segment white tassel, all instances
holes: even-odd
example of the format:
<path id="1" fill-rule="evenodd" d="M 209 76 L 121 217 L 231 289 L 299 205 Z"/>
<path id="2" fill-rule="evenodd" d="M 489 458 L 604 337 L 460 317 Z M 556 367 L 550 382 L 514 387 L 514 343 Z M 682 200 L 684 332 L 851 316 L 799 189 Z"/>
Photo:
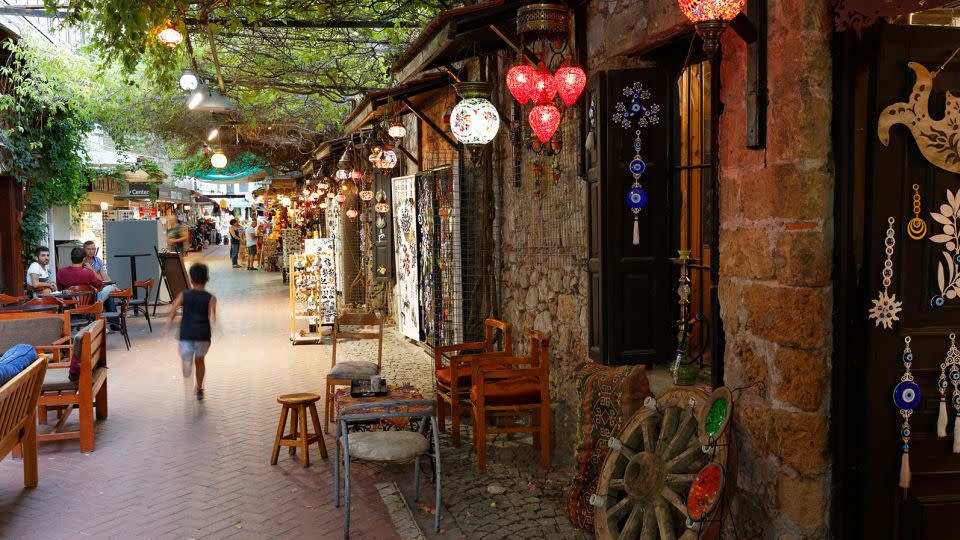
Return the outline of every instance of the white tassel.
<path id="1" fill-rule="evenodd" d="M 947 431 L 948 419 L 945 400 L 941 398 L 939 406 L 939 412 L 937 422 L 937 436 L 940 438 L 945 438 L 947 435 Z"/>
<path id="2" fill-rule="evenodd" d="M 635 216 L 633 227 L 633 245 L 638 245 L 640 244 L 638 220 Z"/>
<path id="3" fill-rule="evenodd" d="M 960 454 L 960 422 L 955 419 L 954 426 L 953 454 L 954 453 Z"/>
<path id="4" fill-rule="evenodd" d="M 909 460 L 909 454 L 906 452 L 902 453 L 899 481 L 899 487 L 906 489 L 910 488 L 911 474 Z"/>

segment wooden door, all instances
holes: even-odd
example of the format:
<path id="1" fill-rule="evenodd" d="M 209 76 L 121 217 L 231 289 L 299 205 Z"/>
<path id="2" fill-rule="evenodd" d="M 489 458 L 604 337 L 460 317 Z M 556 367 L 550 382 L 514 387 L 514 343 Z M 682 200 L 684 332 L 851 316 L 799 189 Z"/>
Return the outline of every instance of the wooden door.
<path id="1" fill-rule="evenodd" d="M 931 235 L 943 234 L 944 225 L 931 219 L 930 213 L 947 203 L 947 191 L 960 191 L 960 176 L 938 168 L 924 158 L 908 128 L 898 124 L 891 129 L 889 146 L 882 146 L 877 135 L 878 118 L 887 105 L 907 101 L 916 80 L 906 63 L 919 62 L 932 71 L 945 61 L 960 41 L 960 29 L 882 25 L 854 46 L 861 60 L 848 56 L 839 63 L 852 68 L 839 83 L 838 147 L 844 155 L 838 158 L 838 184 L 849 181 L 854 185 L 838 187 L 838 248 L 840 269 L 859 267 L 860 285 L 856 293 L 845 297 L 843 283 L 857 287 L 841 276 L 838 299 L 854 298 L 855 306 L 848 311 L 849 327 L 841 321 L 837 331 L 853 330 L 855 337 L 843 336 L 838 340 L 837 375 L 839 396 L 834 403 L 839 418 L 833 429 L 841 441 L 838 451 L 838 480 L 840 503 L 835 510 L 852 515 L 837 517 L 844 522 L 840 536 L 875 539 L 939 539 L 960 537 L 955 518 L 960 512 L 960 454 L 952 453 L 953 410 L 950 406 L 950 438 L 939 439 L 936 434 L 939 395 L 937 382 L 952 332 L 960 333 L 960 298 L 948 299 L 940 309 L 931 301 L 940 294 L 937 277 L 939 263 L 943 261 L 944 244 L 931 241 Z M 905 336 L 912 337 L 913 373 L 923 398 L 910 419 L 911 435 L 909 444 L 913 483 L 907 492 L 897 487 L 901 456 L 900 414 L 891 397 L 903 371 L 901 357 Z M 881 273 L 886 257 L 884 244 L 890 216 L 895 220 L 894 274 L 890 289 L 903 303 L 899 321 L 888 330 L 867 321 L 868 310 L 882 288 Z M 960 63 L 954 62 L 936 77 L 930 101 L 930 117 L 943 118 L 945 90 L 960 94 Z M 906 227 L 913 214 L 914 183 L 918 186 L 922 216 L 928 227 L 927 236 L 917 241 L 908 236 Z M 849 250 L 861 246 L 862 264 L 850 259 Z M 851 126 L 862 135 L 844 135 L 844 126 Z M 864 184 L 858 187 L 861 170 Z M 862 214 L 862 232 L 857 224 Z"/>
<path id="2" fill-rule="evenodd" d="M 676 88 L 668 72 L 659 66 L 639 69 L 607 71 L 595 77 L 587 92 L 587 124 L 594 109 L 594 152 L 588 152 L 585 166 L 589 183 L 591 303 L 591 354 L 611 364 L 667 363 L 675 346 L 673 293 L 675 286 L 670 258 L 674 249 L 674 238 L 671 133 Z M 641 183 L 649 199 L 637 217 L 638 242 L 634 244 L 634 215 L 628 205 L 627 194 L 634 180 L 629 167 L 635 156 L 635 143 L 639 129 L 641 142 L 640 154 L 646 166 Z M 655 111 L 656 121 L 643 126 L 635 115 L 626 123 L 614 116 L 630 109 L 632 89 L 641 87 L 650 94 L 641 101 L 644 108 Z"/>

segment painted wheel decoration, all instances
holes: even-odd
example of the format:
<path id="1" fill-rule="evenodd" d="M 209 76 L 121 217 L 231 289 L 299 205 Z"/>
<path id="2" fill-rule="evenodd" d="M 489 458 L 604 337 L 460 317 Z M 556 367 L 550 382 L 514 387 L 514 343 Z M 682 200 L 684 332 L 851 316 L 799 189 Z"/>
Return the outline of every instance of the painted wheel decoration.
<path id="1" fill-rule="evenodd" d="M 729 471 L 730 448 L 728 426 L 731 410 L 730 393 L 723 388 L 710 395 L 692 388 L 674 387 L 655 400 L 648 398 L 646 405 L 628 421 L 619 436 L 609 438 L 610 451 L 603 466 L 596 494 L 590 499 L 596 508 L 595 531 L 599 539 L 652 539 L 709 540 L 717 538 L 721 525 L 714 512 L 723 499 L 725 469 Z M 716 443 L 706 446 L 701 442 L 701 436 Z M 707 423 L 715 437 L 705 434 Z"/>

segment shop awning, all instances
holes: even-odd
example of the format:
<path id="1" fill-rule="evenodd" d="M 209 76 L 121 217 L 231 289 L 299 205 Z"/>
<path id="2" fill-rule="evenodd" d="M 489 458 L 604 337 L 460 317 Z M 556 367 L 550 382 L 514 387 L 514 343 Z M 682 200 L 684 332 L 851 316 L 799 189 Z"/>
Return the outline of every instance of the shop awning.
<path id="1" fill-rule="evenodd" d="M 190 176 L 200 181 L 219 184 L 243 183 L 260 181 L 267 177 L 268 173 L 265 162 L 254 154 L 247 152 L 227 164 L 225 168 L 219 170 L 214 168 L 194 171 Z"/>
<path id="2" fill-rule="evenodd" d="M 451 81 L 448 74 L 435 72 L 423 75 L 408 83 L 401 84 L 392 88 L 369 92 L 344 121 L 344 132 L 349 134 L 377 119 L 396 116 L 400 114 L 405 110 L 404 99 L 410 99 L 434 92 L 434 91 L 449 88 Z"/>
<path id="3" fill-rule="evenodd" d="M 484 52 L 493 52 L 508 47 L 518 49 L 519 40 L 516 36 L 516 11 L 527 2 L 516 0 L 493 0 L 442 12 L 429 23 L 417 38 L 408 46 L 395 65 L 394 72 L 401 83 L 408 83 L 418 74 L 470 58 Z"/>

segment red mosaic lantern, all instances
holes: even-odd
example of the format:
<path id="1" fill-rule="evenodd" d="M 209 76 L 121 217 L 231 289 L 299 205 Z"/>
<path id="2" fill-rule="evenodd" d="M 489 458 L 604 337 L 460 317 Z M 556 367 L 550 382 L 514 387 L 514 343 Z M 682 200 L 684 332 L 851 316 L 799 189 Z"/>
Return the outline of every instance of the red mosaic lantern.
<path id="1" fill-rule="evenodd" d="M 537 77 L 535 86 L 535 90 L 531 96 L 531 100 L 538 105 L 542 105 L 551 103 L 557 92 L 557 87 L 555 78 L 542 62 L 536 73 Z"/>
<path id="2" fill-rule="evenodd" d="M 543 142 L 549 142 L 559 126 L 561 119 L 561 114 L 557 107 L 551 104 L 536 105 L 530 112 L 528 116 L 528 120 L 538 139 Z"/>
<path id="3" fill-rule="evenodd" d="M 348 218 L 352 220 L 357 218 L 358 216 L 358 212 L 355 208 L 351 208 L 346 211 L 346 215 Z"/>
<path id="4" fill-rule="evenodd" d="M 536 86 L 538 79 L 538 74 L 532 67 L 526 64 L 520 64 L 512 67 L 508 72 L 506 76 L 506 83 L 508 88 L 513 96 L 521 105 L 525 105 L 537 91 Z"/>
<path id="5" fill-rule="evenodd" d="M 720 38 L 727 25 L 727 23 L 736 17 L 744 7 L 746 0 L 678 0 L 679 7 L 685 16 L 694 24 L 697 31 L 704 41 L 704 50 L 712 55 L 717 50 Z"/>
<path id="6" fill-rule="evenodd" d="M 346 196 L 344 193 L 340 193 L 335 196 L 335 199 L 338 203 L 343 204 L 346 200 Z"/>
<path id="7" fill-rule="evenodd" d="M 580 96 L 586 85 L 586 76 L 582 68 L 574 66 L 562 66 L 556 71 L 555 78 L 558 93 L 563 101 L 568 106 L 572 106 Z"/>

